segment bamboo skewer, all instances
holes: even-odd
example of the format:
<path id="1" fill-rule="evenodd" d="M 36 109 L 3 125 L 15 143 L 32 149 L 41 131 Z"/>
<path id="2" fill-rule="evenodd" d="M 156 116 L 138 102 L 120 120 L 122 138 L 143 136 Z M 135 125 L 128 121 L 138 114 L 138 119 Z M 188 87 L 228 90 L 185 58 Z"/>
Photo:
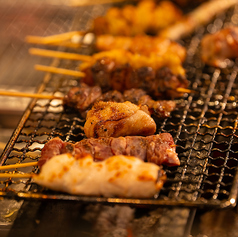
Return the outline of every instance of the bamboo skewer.
<path id="1" fill-rule="evenodd" d="M 35 48 L 30 48 L 29 51 L 30 54 L 40 56 L 49 57 L 65 59 L 73 60 L 82 61 L 90 62 L 92 59 L 92 57 L 88 55 L 84 55 L 73 53 L 61 52 L 52 50 L 48 50 Z"/>
<path id="2" fill-rule="evenodd" d="M 35 175 L 33 174 L 27 173 L 23 174 L 17 173 L 0 173 L 0 178 L 31 178 Z"/>
<path id="3" fill-rule="evenodd" d="M 34 166 L 37 166 L 38 164 L 38 162 L 30 162 L 28 163 L 14 164 L 10 165 L 0 166 L 0 170 L 12 169 L 19 168 Z"/>
<path id="4" fill-rule="evenodd" d="M 72 70 L 61 68 L 54 67 L 50 66 L 46 66 L 37 64 L 37 65 L 34 66 L 35 70 L 47 72 L 58 74 L 68 75 L 71 76 L 80 77 L 84 77 L 85 75 L 85 73 L 78 71 Z"/>
<path id="5" fill-rule="evenodd" d="M 58 34 L 50 36 L 43 37 L 37 36 L 27 36 L 25 39 L 25 40 L 27 43 L 38 44 L 45 44 L 43 45 L 50 44 L 55 44 L 60 43 L 64 41 L 70 40 L 73 38 L 71 37 L 80 36 L 84 35 L 84 32 L 78 31 L 70 31 L 72 32 L 61 33 L 63 34 Z"/>
<path id="6" fill-rule="evenodd" d="M 41 99 L 50 99 L 48 100 L 56 99 L 63 100 L 64 98 L 64 97 L 48 95 L 39 94 L 31 93 L 18 92 L 6 91 L 0 91 L 0 96 L 4 96 L 21 97 L 25 97 Z"/>

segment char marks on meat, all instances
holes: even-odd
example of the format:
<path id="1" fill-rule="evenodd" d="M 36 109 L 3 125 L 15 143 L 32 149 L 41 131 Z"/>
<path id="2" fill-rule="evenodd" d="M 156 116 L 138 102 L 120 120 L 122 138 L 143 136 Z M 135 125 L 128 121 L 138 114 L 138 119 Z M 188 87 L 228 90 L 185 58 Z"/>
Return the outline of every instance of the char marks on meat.
<path id="1" fill-rule="evenodd" d="M 176 150 L 172 136 L 168 133 L 160 133 L 162 134 L 153 135 L 145 137 L 137 136 L 130 136 L 114 138 L 113 137 L 105 138 L 94 138 L 84 139 L 74 144 L 73 143 L 65 142 L 58 138 L 55 138 L 46 143 L 42 150 L 41 157 L 39 161 L 39 166 L 41 166 L 48 160 L 54 156 L 66 153 L 70 153 L 74 156 L 78 154 L 81 155 L 89 154 L 93 156 L 94 160 L 97 161 L 103 160 L 114 155 L 126 155 L 138 157 L 142 160 L 155 163 L 158 165 L 162 165 L 175 166 L 180 165 L 180 163 Z M 52 152 L 56 146 L 58 148 L 53 152 Z"/>
<path id="2" fill-rule="evenodd" d="M 124 93 L 120 92 L 116 90 L 111 90 L 105 93 L 101 93 L 100 87 L 96 86 L 91 87 L 83 83 L 80 87 L 74 87 L 70 89 L 68 93 L 63 102 L 65 107 L 72 108 L 80 112 L 81 116 L 86 117 L 86 113 L 92 107 L 95 102 L 102 101 L 122 102 L 129 101 L 134 104 L 142 106 L 146 105 L 151 115 L 154 115 L 161 118 L 169 117 L 171 112 L 175 109 L 176 105 L 175 101 L 169 100 L 154 100 L 142 89 L 135 89 L 133 88 L 129 90 L 125 90 Z"/>
<path id="3" fill-rule="evenodd" d="M 88 111 L 85 124 L 84 125 L 84 130 L 85 134 L 88 138 L 92 137 L 96 138 L 101 137 L 114 137 L 135 135 L 139 135 L 146 136 L 154 134 L 156 131 L 156 124 L 149 114 L 147 106 L 143 106 L 141 107 L 127 101 L 122 103 L 110 102 L 106 102 L 100 101 L 95 103 L 91 110 Z"/>
<path id="4" fill-rule="evenodd" d="M 92 67 L 84 69 L 86 76 L 82 80 L 87 84 L 92 86 L 95 85 L 99 85 L 104 92 L 110 90 L 117 90 L 122 92 L 133 88 L 137 88 L 142 89 L 155 98 L 176 98 L 181 96 L 181 93 L 177 92 L 177 88 L 188 88 L 188 81 L 185 76 L 179 74 L 177 75 L 173 74 L 170 68 L 166 66 L 158 69 L 154 69 L 150 67 L 146 67 L 134 68 L 129 64 L 120 65 L 115 63 L 114 61 L 108 58 L 104 58 L 97 60 Z"/>

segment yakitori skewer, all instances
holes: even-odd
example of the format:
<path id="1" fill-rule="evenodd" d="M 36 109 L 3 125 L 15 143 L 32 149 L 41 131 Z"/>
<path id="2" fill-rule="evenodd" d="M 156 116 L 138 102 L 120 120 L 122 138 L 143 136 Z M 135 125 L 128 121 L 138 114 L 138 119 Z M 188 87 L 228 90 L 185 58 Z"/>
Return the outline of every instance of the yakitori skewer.
<path id="1" fill-rule="evenodd" d="M 37 51 L 31 49 L 30 52 L 41 56 L 65 58 L 66 59 L 71 58 L 71 59 L 83 61 L 79 66 L 79 71 L 86 74 L 79 80 L 91 86 L 95 85 L 99 85 L 103 91 L 114 90 L 122 91 L 134 88 L 139 88 L 143 89 L 156 98 L 173 98 L 180 97 L 183 93 L 177 91 L 177 88 L 187 88 L 189 83 L 186 78 L 185 71 L 182 65 L 181 57 L 169 53 L 159 56 L 155 53 L 151 53 L 149 56 L 134 53 L 124 50 L 117 50 L 105 51 L 91 55 L 93 56 L 85 55 L 80 55 L 53 51 L 51 50 L 43 50 L 37 49 Z M 53 68 L 44 68 L 54 73 L 57 73 L 57 69 Z M 61 70 L 63 74 L 68 74 L 60 69 L 58 72 Z"/>
<path id="2" fill-rule="evenodd" d="M 94 33 L 96 38 L 96 49 L 97 47 L 97 42 L 102 34 L 107 34 L 120 36 L 146 34 L 146 28 L 152 18 L 153 20 L 152 14 L 148 13 L 143 16 L 139 16 L 147 11 L 153 11 L 156 5 L 154 3 L 142 1 L 135 10 L 129 5 L 122 9 L 114 8 L 109 9 L 105 16 L 96 18 L 93 25 L 92 29 L 87 32 L 75 31 L 65 33 L 51 36 L 43 37 L 28 36 L 26 39 L 27 42 L 36 44 L 53 45 L 63 45 L 67 47 L 80 47 L 80 38 L 89 32 Z M 155 34 L 173 40 L 177 40 L 193 32 L 198 27 L 207 23 L 213 19 L 216 15 L 225 11 L 229 8 L 237 4 L 237 0 L 219 0 L 221 1 L 211 0 L 202 4 L 187 14 L 183 15 L 180 13 L 178 14 L 179 10 L 175 10 L 175 8 L 171 6 L 169 7 L 174 11 L 163 11 L 155 18 L 164 20 L 152 21 L 152 25 L 161 24 L 164 26 L 157 28 Z M 164 13 L 167 14 L 168 12 L 173 13 L 170 15 L 172 23 L 169 24 L 167 17 Z M 131 31 L 131 22 L 133 23 L 138 23 L 140 27 L 136 27 L 136 24 L 134 24 L 135 29 Z M 143 18 L 143 22 L 137 21 L 137 17 Z M 167 8 L 170 6 L 163 6 L 164 3 L 157 7 Z M 132 14 L 138 11 L 138 14 Z M 127 21 L 131 21 L 128 25 Z M 165 3 L 169 5 L 172 3 Z M 127 12 L 124 14 L 121 12 Z"/>

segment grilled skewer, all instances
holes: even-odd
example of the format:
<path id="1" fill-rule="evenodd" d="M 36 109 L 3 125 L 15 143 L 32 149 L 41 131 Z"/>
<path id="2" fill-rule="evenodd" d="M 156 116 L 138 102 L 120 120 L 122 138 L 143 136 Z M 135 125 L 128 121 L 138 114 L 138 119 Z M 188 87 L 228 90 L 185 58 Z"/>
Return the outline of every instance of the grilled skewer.
<path id="1" fill-rule="evenodd" d="M 77 156 L 72 156 L 72 154 L 62 154 L 53 157 L 42 166 L 39 174 L 21 173 L 0 173 L 0 178 L 32 178 L 32 181 L 38 184 L 56 191 L 64 192 L 75 195 L 92 195 L 110 197 L 124 197 L 145 198 L 152 197 L 160 191 L 166 179 L 166 174 L 159 165 L 145 162 L 133 156 L 128 156 L 120 155 L 109 157 L 107 160 L 94 162 L 92 156 L 88 155 Z"/>
<path id="2" fill-rule="evenodd" d="M 47 142 L 43 148 L 41 152 L 41 157 L 38 162 L 38 165 L 41 166 L 48 160 L 54 156 L 66 153 L 70 153 L 74 156 L 78 154 L 89 154 L 93 156 L 95 161 L 98 161 L 106 159 L 111 156 L 116 155 L 125 155 L 134 156 L 139 158 L 145 161 L 154 163 L 158 165 L 178 166 L 180 163 L 178 156 L 176 152 L 176 147 L 174 143 L 173 137 L 168 133 L 160 133 L 162 134 L 153 135 L 145 137 L 137 136 L 130 136 L 114 138 L 113 137 L 107 138 L 94 138 L 84 139 L 74 144 L 68 142 L 64 142 L 59 138 L 54 138 Z"/>
<path id="3" fill-rule="evenodd" d="M 149 56 L 146 56 L 138 54 L 133 54 L 127 51 L 121 50 L 113 50 L 98 53 L 91 56 L 91 60 L 80 64 L 79 69 L 85 76 L 81 78 L 81 81 L 91 86 L 98 85 L 102 88 L 103 92 L 114 89 L 115 90 L 122 91 L 134 88 L 140 88 L 145 90 L 152 96 L 156 98 L 174 98 L 182 96 L 184 94 L 177 91 L 178 88 L 188 88 L 188 82 L 185 75 L 185 71 L 182 65 L 181 59 L 175 55 L 165 54 L 162 56 L 158 57 L 156 53 Z M 53 73 L 57 72 L 54 68 Z"/>
<path id="4" fill-rule="evenodd" d="M 51 100 L 56 99 L 63 101 L 63 105 L 66 110 L 71 109 L 79 112 L 82 117 L 86 117 L 87 112 L 92 107 L 95 102 L 101 101 L 105 101 L 122 102 L 129 101 L 137 105 L 143 106 L 146 105 L 150 114 L 155 116 L 161 118 L 169 117 L 171 112 L 175 109 L 176 105 L 175 101 L 169 100 L 154 100 L 141 89 L 134 89 L 128 90 L 123 93 L 115 90 L 102 93 L 100 86 L 95 86 L 91 87 L 81 82 L 78 87 L 71 88 L 65 96 L 59 96 L 42 94 L 30 93 L 15 92 L 9 91 L 0 91 L 0 96 L 24 97 L 42 99 L 47 99 Z"/>
<path id="5" fill-rule="evenodd" d="M 160 37 L 153 37 L 145 35 L 140 35 L 133 37 L 122 36 L 102 35 L 97 36 L 96 38 L 90 33 L 83 35 L 79 32 L 69 32 L 69 39 L 71 39 L 72 33 L 78 38 L 82 41 L 84 45 L 93 45 L 96 51 L 107 51 L 117 49 L 127 50 L 133 53 L 136 53 L 148 56 L 153 52 L 160 56 L 166 53 L 173 54 L 177 55 L 183 63 L 186 57 L 186 49 L 181 45 L 174 41 L 172 41 L 166 38 Z M 46 45 L 56 45 L 61 44 L 65 45 L 69 47 L 80 47 L 80 43 L 65 42 L 59 41 L 60 35 L 53 35 L 55 36 L 44 37 L 28 36 L 25 40 L 29 43 L 41 44 Z M 37 49 L 30 49 L 30 54 L 37 54 Z M 90 38 L 90 41 L 85 39 Z M 72 59 L 77 59 L 77 54 L 76 57 Z"/>
<path id="6" fill-rule="evenodd" d="M 132 156 L 125 156 L 121 155 L 117 156 L 113 156 L 104 161 L 94 162 L 92 157 L 89 154 L 83 157 L 77 156 L 73 156 L 69 154 L 64 154 L 62 155 L 56 156 L 51 159 L 42 166 L 39 175 L 35 175 L 33 181 L 45 187 L 58 191 L 66 192 L 75 195 L 103 196 L 108 197 L 147 198 L 152 197 L 160 191 L 166 179 L 165 173 L 162 168 L 154 164 L 144 162 L 137 158 Z"/>
<path id="7" fill-rule="evenodd" d="M 83 83 L 82 83 L 77 87 L 71 88 L 65 97 L 63 102 L 66 109 L 68 108 L 72 108 L 75 110 L 79 111 L 82 116 L 85 117 L 87 112 L 92 106 L 96 102 L 101 101 L 105 101 L 122 102 L 129 101 L 137 105 L 141 106 L 146 105 L 151 115 L 161 118 L 169 117 L 171 112 L 175 109 L 176 105 L 175 101 L 169 100 L 154 100 L 148 95 L 147 95 L 145 91 L 141 89 L 133 89 L 127 90 L 122 93 L 116 90 L 112 90 L 105 93 L 104 94 L 99 86 L 93 86 L 91 87 Z"/>

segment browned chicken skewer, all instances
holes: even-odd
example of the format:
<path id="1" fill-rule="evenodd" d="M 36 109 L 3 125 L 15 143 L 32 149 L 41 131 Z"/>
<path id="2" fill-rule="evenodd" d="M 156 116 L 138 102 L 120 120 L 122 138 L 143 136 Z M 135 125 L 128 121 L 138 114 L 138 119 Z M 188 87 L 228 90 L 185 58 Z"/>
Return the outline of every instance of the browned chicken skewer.
<path id="1" fill-rule="evenodd" d="M 217 67 L 224 68 L 227 66 L 227 59 L 234 59 L 238 57 L 238 27 L 234 26 L 229 26 L 213 34 L 209 34 L 205 35 L 201 42 L 201 57 L 204 62 L 209 65 Z"/>
<path id="2" fill-rule="evenodd" d="M 107 102 L 99 101 L 93 105 L 92 109 L 88 111 L 85 124 L 84 125 L 84 130 L 85 134 L 88 138 L 92 137 L 96 138 L 101 137 L 114 137 L 134 135 L 141 135 L 146 136 L 153 135 L 156 131 L 156 124 L 149 114 L 147 106 L 142 106 L 140 107 L 129 102 L 118 103 L 114 102 Z"/>
<path id="3" fill-rule="evenodd" d="M 61 154 L 63 155 L 54 156 L 42 166 L 39 174 L 33 176 L 33 182 L 56 191 L 65 192 L 74 195 L 101 196 L 108 197 L 140 198 L 147 198 L 152 197 L 160 191 L 166 179 L 165 173 L 160 166 L 150 163 L 145 162 L 133 156 L 128 156 L 120 155 L 109 157 L 107 160 L 94 162 L 92 155 L 76 156 L 72 156 L 72 154 Z"/>

